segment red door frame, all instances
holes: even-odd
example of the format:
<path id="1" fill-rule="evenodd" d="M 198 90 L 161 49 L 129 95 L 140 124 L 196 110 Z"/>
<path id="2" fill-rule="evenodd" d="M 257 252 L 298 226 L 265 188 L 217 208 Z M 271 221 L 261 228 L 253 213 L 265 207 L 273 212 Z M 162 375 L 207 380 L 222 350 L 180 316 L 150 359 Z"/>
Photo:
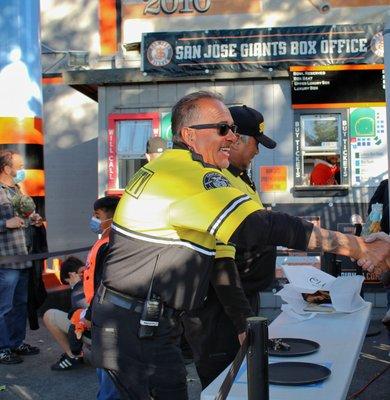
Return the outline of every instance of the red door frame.
<path id="1" fill-rule="evenodd" d="M 108 163 L 107 174 L 107 194 L 118 194 L 123 191 L 117 187 L 118 168 L 117 153 L 116 126 L 117 122 L 128 120 L 152 120 L 153 137 L 160 136 L 160 114 L 154 112 L 152 113 L 129 113 L 117 114 L 113 113 L 108 115 L 108 132 L 107 143 L 108 147 L 107 156 Z"/>

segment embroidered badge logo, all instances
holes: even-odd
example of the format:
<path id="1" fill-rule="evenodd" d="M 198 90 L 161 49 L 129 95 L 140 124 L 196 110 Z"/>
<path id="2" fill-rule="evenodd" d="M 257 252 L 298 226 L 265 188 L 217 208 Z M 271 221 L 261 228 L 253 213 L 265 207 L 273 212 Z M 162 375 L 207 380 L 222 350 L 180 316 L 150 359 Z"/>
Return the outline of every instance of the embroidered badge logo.
<path id="1" fill-rule="evenodd" d="M 265 127 L 264 122 L 261 122 L 259 125 L 259 130 L 260 134 L 263 134 L 264 130 Z"/>
<path id="2" fill-rule="evenodd" d="M 208 190 L 216 188 L 224 187 L 228 187 L 231 186 L 231 185 L 228 179 L 220 173 L 210 172 L 205 175 L 203 179 L 203 183 L 204 187 Z"/>

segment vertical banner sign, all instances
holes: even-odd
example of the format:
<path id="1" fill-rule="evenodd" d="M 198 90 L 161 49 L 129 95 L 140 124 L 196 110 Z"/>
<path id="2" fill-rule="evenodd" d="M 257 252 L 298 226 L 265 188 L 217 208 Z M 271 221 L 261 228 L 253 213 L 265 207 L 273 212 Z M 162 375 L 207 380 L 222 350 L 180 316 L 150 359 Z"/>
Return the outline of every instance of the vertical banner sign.
<path id="1" fill-rule="evenodd" d="M 341 121 L 341 145 L 340 168 L 340 183 L 343 184 L 349 185 L 349 170 L 350 172 L 349 163 L 349 146 L 348 127 L 348 123 L 344 112 L 344 116 Z"/>
<path id="2" fill-rule="evenodd" d="M 117 158 L 116 143 L 115 126 L 115 122 L 112 122 L 109 127 L 108 132 L 108 158 L 107 162 L 108 162 L 107 168 L 108 178 L 108 189 L 113 189 L 117 187 Z"/>
<path id="3" fill-rule="evenodd" d="M 299 115 L 295 115 L 294 128 L 293 148 L 294 160 L 294 186 L 300 186 L 303 184 L 302 177 L 303 165 L 303 161 L 301 145 L 301 133 L 300 120 Z"/>
<path id="4" fill-rule="evenodd" d="M 263 28 L 232 30 L 216 30 L 144 33 L 142 39 L 142 68 L 144 72 L 169 75 L 181 75 L 208 74 L 218 71 L 236 72 L 266 70 L 270 67 L 274 69 L 287 69 L 289 65 L 309 65 L 316 64 L 321 65 L 342 64 L 383 63 L 383 24 L 360 24 L 358 25 L 338 25 L 295 27 Z"/>

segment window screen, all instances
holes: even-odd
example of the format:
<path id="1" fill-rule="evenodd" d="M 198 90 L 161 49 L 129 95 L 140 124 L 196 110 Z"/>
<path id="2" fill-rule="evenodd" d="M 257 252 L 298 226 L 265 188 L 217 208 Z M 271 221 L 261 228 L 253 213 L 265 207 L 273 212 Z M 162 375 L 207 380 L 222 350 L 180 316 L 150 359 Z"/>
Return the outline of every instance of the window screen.
<path id="1" fill-rule="evenodd" d="M 303 149 L 307 151 L 338 150 L 341 130 L 341 114 L 314 114 L 312 115 L 301 115 L 301 124 L 303 133 L 302 137 L 303 143 Z"/>
<path id="2" fill-rule="evenodd" d="M 119 159 L 127 159 L 144 158 L 145 151 L 148 138 L 152 136 L 152 120 L 127 120 L 118 122 L 117 127 L 117 154 Z"/>

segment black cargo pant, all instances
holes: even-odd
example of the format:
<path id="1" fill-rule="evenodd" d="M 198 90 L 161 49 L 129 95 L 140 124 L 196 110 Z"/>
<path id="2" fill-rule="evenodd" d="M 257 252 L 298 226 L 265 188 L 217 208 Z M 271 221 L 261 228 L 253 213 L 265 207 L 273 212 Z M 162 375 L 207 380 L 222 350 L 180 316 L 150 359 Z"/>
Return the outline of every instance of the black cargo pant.
<path id="1" fill-rule="evenodd" d="M 94 301 L 92 317 L 92 361 L 95 367 L 107 369 L 120 393 L 122 399 L 129 400 L 187 400 L 186 372 L 179 344 L 182 329 L 177 317 L 166 318 L 162 316 L 156 336 L 151 339 L 139 339 L 137 335 L 139 325 L 140 315 L 115 305 L 103 299 L 102 302 Z"/>
<path id="2" fill-rule="evenodd" d="M 203 389 L 211 383 L 234 359 L 240 347 L 237 331 L 230 318 L 225 314 L 224 309 L 217 297 L 214 290 L 210 290 L 208 297 L 204 305 L 201 309 L 193 311 L 190 315 L 182 317 L 182 321 L 184 326 L 184 336 L 192 351 L 197 370 Z M 247 297 L 254 313 L 257 315 L 260 307 L 259 302 L 259 295 L 256 293 Z M 181 345 L 184 347 L 185 343 Z"/>

